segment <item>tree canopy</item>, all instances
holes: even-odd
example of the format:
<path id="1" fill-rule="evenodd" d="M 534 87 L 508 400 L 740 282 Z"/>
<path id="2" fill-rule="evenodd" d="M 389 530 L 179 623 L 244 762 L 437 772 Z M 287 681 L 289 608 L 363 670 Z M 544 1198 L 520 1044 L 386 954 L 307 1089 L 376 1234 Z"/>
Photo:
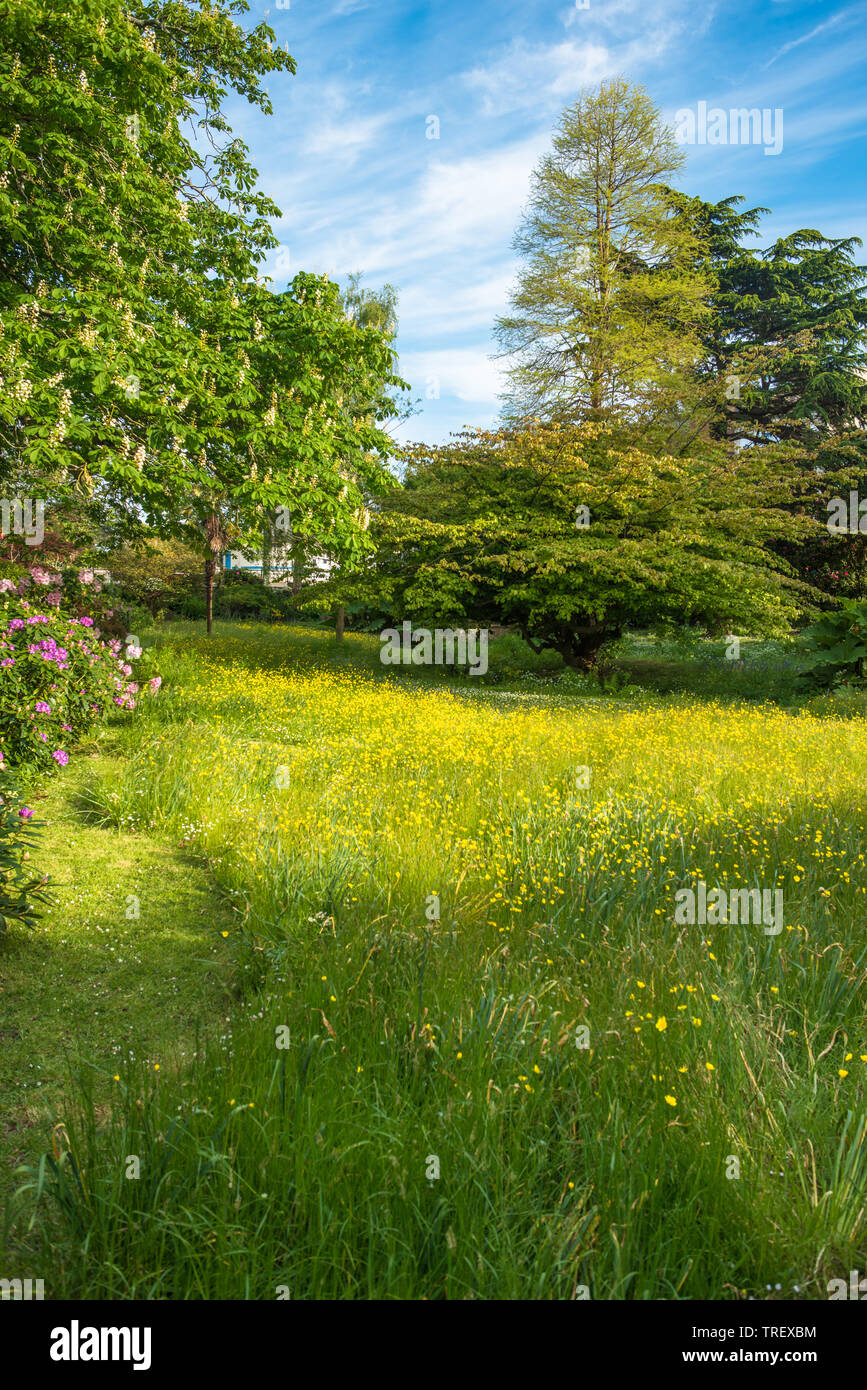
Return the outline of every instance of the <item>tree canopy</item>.
<path id="1" fill-rule="evenodd" d="M 377 602 L 398 619 L 410 616 L 429 621 L 466 619 L 516 625 L 527 642 L 556 648 L 570 666 L 591 667 L 603 646 L 631 626 L 692 622 L 711 629 L 782 634 L 810 603 L 811 593 L 785 562 L 767 549 L 767 541 L 784 533 L 794 539 L 814 533 L 819 524 L 809 518 L 812 482 L 783 452 L 733 451 L 710 443 L 680 456 L 651 451 L 624 431 L 597 421 L 570 423 L 530 422 L 493 431 L 466 431 L 442 447 L 417 446 L 410 452 L 404 489 L 386 498 L 373 522 L 376 557 L 343 592 L 350 598 Z M 779 505 L 799 494 L 805 501 L 803 513 L 780 513 Z"/>

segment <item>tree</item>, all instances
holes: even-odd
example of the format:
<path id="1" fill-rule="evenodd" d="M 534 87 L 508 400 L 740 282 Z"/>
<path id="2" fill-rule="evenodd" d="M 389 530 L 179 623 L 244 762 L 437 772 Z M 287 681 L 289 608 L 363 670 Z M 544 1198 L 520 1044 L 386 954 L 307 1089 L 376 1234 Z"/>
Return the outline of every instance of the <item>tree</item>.
<path id="1" fill-rule="evenodd" d="M 738 633 L 784 634 L 816 596 L 766 544 L 772 536 L 812 534 L 819 524 L 809 518 L 814 483 L 785 449 L 736 451 L 703 440 L 682 456 L 654 453 L 626 431 L 589 420 L 575 426 L 561 422 L 507 427 L 494 432 L 466 431 L 442 447 L 416 446 L 409 454 L 405 487 L 384 500 L 373 524 L 378 551 L 357 576 L 351 596 L 385 608 L 397 620 L 411 618 L 434 625 L 469 618 L 476 622 L 516 624 L 530 646 L 556 648 L 568 666 L 593 669 L 605 645 L 629 627 L 678 622 Z M 783 515 L 778 509 L 782 498 L 803 495 L 803 515 Z"/>
<path id="2" fill-rule="evenodd" d="M 273 517 L 278 516 L 290 535 L 317 535 L 319 544 L 353 562 L 369 549 L 365 516 L 365 497 L 381 493 L 392 481 L 384 463 L 392 443 L 379 424 L 396 410 L 390 391 L 401 383 L 392 370 L 393 356 L 388 335 L 374 327 L 364 328 L 346 318 L 336 283 L 302 272 L 285 293 L 275 294 L 262 285 L 251 296 L 256 326 L 249 355 L 244 351 L 246 393 L 229 421 L 219 422 L 210 396 L 189 406 L 200 420 L 202 446 L 198 478 L 191 490 L 180 524 L 183 533 L 204 538 L 206 604 L 209 612 L 215 557 L 234 538 L 241 548 L 263 549 L 273 531 Z"/>
<path id="3" fill-rule="evenodd" d="M 725 383 L 721 409 L 716 436 L 758 444 L 784 439 L 812 445 L 830 434 L 848 431 L 867 418 L 867 268 L 855 264 L 854 251 L 861 243 L 857 237 L 829 239 L 816 230 L 800 229 L 763 250 L 745 246 L 744 237 L 757 237 L 766 207 L 738 213 L 739 195 L 712 204 L 669 189 L 669 204 L 697 237 L 702 250 L 696 264 L 711 270 L 715 287 L 709 303 L 712 311 L 703 336 L 704 358 L 699 372 Z"/>
<path id="4" fill-rule="evenodd" d="M 0 472 L 29 478 L 62 477 L 67 488 L 112 491 L 134 530 L 145 512 L 173 506 L 196 481 L 202 439 L 188 413 L 189 401 L 213 394 L 212 418 L 229 419 L 243 394 L 243 353 L 221 354 L 224 333 L 249 339 L 252 317 L 245 303 L 258 261 L 274 240 L 268 219 L 279 210 L 255 189 L 255 175 L 241 143 L 230 139 L 221 103 L 228 86 L 267 112 L 271 106 L 260 79 L 277 68 L 295 70 L 291 57 L 269 48 L 271 31 L 262 24 L 248 34 L 235 23 L 225 0 L 132 0 L 71 0 L 62 7 L 40 0 L 4 0 L 0 5 L 0 350 Z M 195 143 L 183 133 L 188 122 L 199 127 Z"/>
<path id="5" fill-rule="evenodd" d="M 387 344 L 390 351 L 397 334 L 398 322 L 397 312 L 398 298 L 396 289 L 389 283 L 376 290 L 361 286 L 362 274 L 357 272 L 349 275 L 347 287 L 340 295 L 340 303 L 347 320 L 356 331 Z M 358 561 L 358 556 L 349 553 L 343 545 L 335 545 L 332 538 L 320 534 L 314 543 L 320 553 L 324 552 L 332 560 L 333 568 L 330 589 L 339 595 L 341 576 L 351 571 Z M 395 375 L 386 387 L 385 396 L 378 407 L 382 415 L 387 411 L 396 421 L 405 421 L 413 414 L 414 406 L 401 401 L 401 396 L 409 387 Z M 358 380 L 351 389 L 346 407 L 357 413 L 370 411 L 371 403 L 368 385 Z M 309 558 L 309 548 L 304 545 L 303 538 L 293 533 L 289 538 L 290 555 L 294 553 L 294 574 L 302 573 Z M 364 496 L 358 515 L 362 525 L 366 528 L 369 508 L 383 489 L 381 485 L 363 490 Z M 345 628 L 345 604 L 338 596 L 336 619 L 336 639 L 342 642 Z M 357 487 L 360 480 L 347 458 L 346 471 Z"/>
<path id="6" fill-rule="evenodd" d="M 664 183 L 683 163 L 683 153 L 644 90 L 617 79 L 564 111 L 553 139 L 553 150 L 534 173 L 531 199 L 513 243 L 524 260 L 512 298 L 514 313 L 496 320 L 502 355 L 512 358 L 507 413 L 511 418 L 558 413 L 572 418 L 639 417 L 651 403 L 672 412 L 688 393 L 691 368 L 700 349 L 710 287 L 700 269 L 698 240 L 688 221 L 671 209 Z"/>
<path id="7" fill-rule="evenodd" d="M 50 478 L 58 508 L 75 493 L 111 504 L 131 536 L 183 534 L 202 549 L 209 595 L 218 549 L 227 536 L 261 535 L 263 515 L 282 504 L 354 555 L 367 545 L 359 518 L 365 490 L 377 490 L 390 443 L 377 424 L 391 414 L 392 354 L 381 333 L 349 324 L 334 287 L 311 276 L 296 276 L 291 293 L 276 296 L 256 278 L 258 263 L 275 240 L 268 220 L 280 211 L 259 192 L 242 142 L 232 139 L 221 105 L 228 87 L 270 112 L 261 77 L 294 62 L 271 47 L 272 31 L 262 24 L 247 34 L 231 17 L 242 6 L 225 0 L 72 0 L 62 12 L 40 0 L 0 2 L 0 151 L 6 170 L 0 197 L 0 468 L 33 490 Z M 195 142 L 183 133 L 188 120 L 199 126 Z"/>

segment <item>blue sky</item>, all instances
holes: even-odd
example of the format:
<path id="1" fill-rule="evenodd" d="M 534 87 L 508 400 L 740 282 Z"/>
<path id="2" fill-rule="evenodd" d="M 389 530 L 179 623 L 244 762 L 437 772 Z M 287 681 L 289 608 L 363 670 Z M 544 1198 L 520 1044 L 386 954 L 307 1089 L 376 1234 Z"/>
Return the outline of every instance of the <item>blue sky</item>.
<path id="1" fill-rule="evenodd" d="M 297 62 L 297 75 L 279 74 L 270 85 L 275 114 L 267 119 L 238 101 L 228 107 L 232 125 L 248 144 L 263 187 L 283 210 L 275 231 L 281 242 L 264 269 L 279 290 L 300 270 L 316 270 L 344 283 L 348 272 L 361 269 L 369 286 L 392 282 L 400 294 L 399 366 L 422 410 L 396 433 L 398 438 L 436 442 L 465 424 L 488 427 L 497 419 L 501 381 L 492 332 L 495 316 L 505 310 L 518 263 L 510 245 L 534 165 L 549 146 L 555 118 L 587 88 L 617 74 L 643 85 L 673 125 L 678 111 L 738 107 L 782 110 L 782 149 L 775 155 L 754 144 L 689 144 L 679 186 L 708 200 L 743 193 L 749 206 L 766 205 L 765 240 L 810 226 L 830 236 L 867 236 L 865 136 L 867 132 L 867 4 L 819 0 L 589 0 L 588 6 L 532 0 L 282 0 L 250 0 L 247 28 L 265 18 Z"/>

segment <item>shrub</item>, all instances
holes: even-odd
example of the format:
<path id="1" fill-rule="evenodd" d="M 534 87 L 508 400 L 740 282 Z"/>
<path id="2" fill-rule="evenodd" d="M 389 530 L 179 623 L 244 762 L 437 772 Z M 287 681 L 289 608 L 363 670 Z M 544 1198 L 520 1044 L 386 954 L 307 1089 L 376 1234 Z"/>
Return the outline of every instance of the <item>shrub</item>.
<path id="1" fill-rule="evenodd" d="M 515 680 L 527 675 L 551 677 L 562 671 L 564 666 L 562 655 L 548 648 L 537 653 L 517 635 L 508 633 L 490 640 L 488 651 L 488 670 L 486 676 L 482 678 L 485 682 L 494 684 L 504 681 Z"/>
<path id="2" fill-rule="evenodd" d="M 266 585 L 258 575 L 243 571 L 222 571 L 214 597 L 214 611 L 216 616 L 243 620 L 262 621 L 287 617 L 293 610 L 293 601 L 290 591 Z"/>
<path id="3" fill-rule="evenodd" d="M 107 553 L 101 560 L 110 571 L 116 591 L 136 609 L 145 609 L 155 616 L 159 612 L 179 612 L 179 606 L 186 596 L 200 593 L 202 586 L 203 558 L 180 540 L 150 540 L 146 546 L 129 547 Z M 130 629 L 135 632 L 146 625 L 140 618 L 130 622 Z"/>
<path id="4" fill-rule="evenodd" d="M 138 633 L 154 627 L 154 615 L 148 608 L 133 604 L 123 606 L 122 611 L 125 622 L 129 629 L 130 633 Z"/>
<path id="5" fill-rule="evenodd" d="M 255 619 L 269 616 L 272 608 L 272 596 L 263 584 L 248 580 L 222 583 L 215 591 L 214 600 L 214 614 L 219 617 L 241 619 Z"/>
<path id="6" fill-rule="evenodd" d="M 22 803 L 17 787 L 4 769 L 0 769 L 0 934 L 5 933 L 14 922 L 30 927 L 38 916 L 35 904 L 49 901 L 44 890 L 47 880 L 25 870 L 24 864 L 35 841 L 35 824 L 32 820 L 32 810 Z"/>
<path id="7" fill-rule="evenodd" d="M 198 620 L 206 617 L 206 603 L 204 598 L 197 595 L 189 594 L 182 597 L 176 604 L 176 612 L 180 618 Z"/>
<path id="8" fill-rule="evenodd" d="M 826 690 L 845 685 L 862 686 L 867 684 L 867 600 L 842 599 L 838 609 L 821 617 L 802 634 L 802 640 L 812 661 L 800 676 L 800 682 L 809 690 Z"/>
<path id="9" fill-rule="evenodd" d="M 132 645 L 124 646 L 120 636 L 106 638 L 92 616 L 80 611 L 93 583 L 92 572 L 82 571 L 65 579 L 35 566 L 27 575 L 0 578 L 0 755 L 6 764 L 31 769 L 48 768 L 68 762 L 69 748 L 99 719 L 114 708 L 134 709 L 142 681 L 153 674 L 153 656 Z M 109 606 L 99 618 L 123 632 L 121 615 Z M 148 688 L 154 692 L 160 685 L 155 673 Z M 80 615 L 66 609 L 67 598 Z"/>

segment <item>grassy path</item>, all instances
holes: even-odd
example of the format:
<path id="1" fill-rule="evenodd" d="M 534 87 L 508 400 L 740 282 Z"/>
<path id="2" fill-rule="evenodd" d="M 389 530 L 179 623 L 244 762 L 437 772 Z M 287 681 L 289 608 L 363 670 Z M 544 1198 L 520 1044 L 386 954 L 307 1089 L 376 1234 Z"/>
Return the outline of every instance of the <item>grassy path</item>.
<path id="1" fill-rule="evenodd" d="M 81 810 L 81 787 L 94 772 L 110 776 L 120 769 L 122 758 L 93 754 L 80 758 L 50 784 L 44 799 L 32 801 L 38 817 L 46 823 L 43 864 L 52 872 L 56 901 L 32 931 L 13 931 L 0 945 L 0 1093 L 4 1098 L 0 1127 L 0 1199 L 11 1189 L 13 1168 L 50 1148 L 52 1117 L 62 1118 L 69 1071 L 78 1058 L 92 1060 L 97 1067 L 96 1096 L 105 1092 L 121 1058 L 130 1055 L 166 1068 L 194 1052 L 197 1036 L 225 1016 L 229 961 L 220 931 L 228 928 L 229 911 L 216 896 L 204 868 L 171 841 L 89 825 Z"/>

